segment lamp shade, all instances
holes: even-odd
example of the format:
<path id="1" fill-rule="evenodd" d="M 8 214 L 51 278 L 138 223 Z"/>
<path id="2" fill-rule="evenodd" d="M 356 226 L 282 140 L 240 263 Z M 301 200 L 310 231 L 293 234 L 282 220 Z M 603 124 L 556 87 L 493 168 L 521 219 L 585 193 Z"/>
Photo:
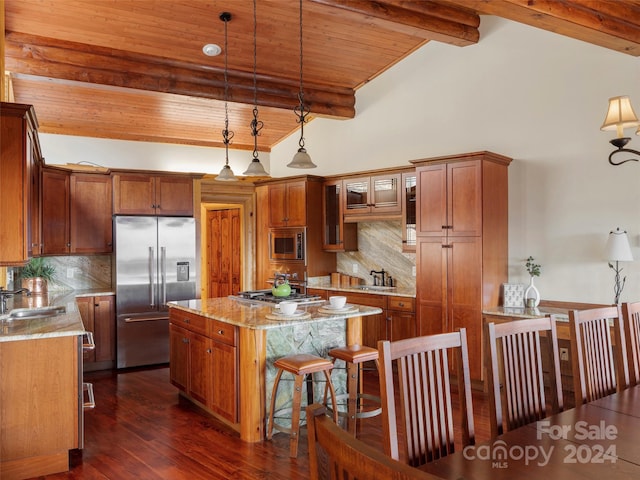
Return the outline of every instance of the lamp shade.
<path id="1" fill-rule="evenodd" d="M 234 174 L 232 170 L 228 164 L 226 164 L 222 169 L 218 176 L 214 179 L 217 181 L 236 181 L 237 179 Z"/>
<path id="2" fill-rule="evenodd" d="M 625 128 L 638 126 L 640 123 L 632 107 L 628 96 L 610 97 L 608 111 L 606 117 L 600 129 L 604 131 L 611 130 L 616 130 L 619 138 L 623 136 L 621 131 Z"/>
<path id="3" fill-rule="evenodd" d="M 610 232 L 606 247 L 606 252 L 607 260 L 612 261 L 633 261 L 633 257 L 631 251 L 629 241 L 627 236 L 627 232 L 616 228 L 616 230 Z"/>
<path id="4" fill-rule="evenodd" d="M 257 159 L 253 159 L 250 163 L 248 167 L 243 173 L 243 175 L 248 176 L 269 176 L 261 162 Z"/>
<path id="5" fill-rule="evenodd" d="M 293 168 L 316 168 L 316 165 L 312 162 L 311 158 L 304 147 L 300 147 L 294 156 L 291 162 L 286 167 Z"/>

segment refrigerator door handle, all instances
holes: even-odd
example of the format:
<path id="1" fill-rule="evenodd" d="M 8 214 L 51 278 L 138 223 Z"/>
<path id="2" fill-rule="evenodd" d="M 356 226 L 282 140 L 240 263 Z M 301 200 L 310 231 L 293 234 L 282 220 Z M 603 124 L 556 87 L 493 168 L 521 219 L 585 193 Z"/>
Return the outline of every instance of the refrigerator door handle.
<path id="1" fill-rule="evenodd" d="M 156 297 L 155 288 L 155 269 L 154 265 L 155 261 L 155 251 L 154 247 L 149 246 L 149 257 L 148 261 L 149 261 L 148 267 L 150 290 L 150 305 L 155 307 L 155 295 Z"/>
<path id="2" fill-rule="evenodd" d="M 162 246 L 164 247 L 160 247 L 161 253 L 161 275 L 162 297 L 162 305 L 165 305 L 167 300 L 166 299 L 167 286 L 166 277 L 166 247 Z"/>

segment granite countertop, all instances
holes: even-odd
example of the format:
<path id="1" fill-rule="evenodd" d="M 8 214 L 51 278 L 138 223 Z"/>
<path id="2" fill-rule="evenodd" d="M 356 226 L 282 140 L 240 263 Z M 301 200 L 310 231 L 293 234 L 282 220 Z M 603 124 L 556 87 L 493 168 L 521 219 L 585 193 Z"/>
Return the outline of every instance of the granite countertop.
<path id="1" fill-rule="evenodd" d="M 488 309 L 484 309 L 482 313 L 485 315 L 492 315 L 527 319 L 528 318 L 538 318 L 550 315 L 554 315 L 557 321 L 561 321 L 568 322 L 568 310 L 554 307 L 540 307 L 536 308 L 514 307 L 504 307 L 500 306 L 498 307 L 493 307 Z"/>
<path id="2" fill-rule="evenodd" d="M 384 287 L 384 289 L 378 289 L 379 287 L 370 285 L 350 286 L 344 286 L 332 284 L 329 279 L 323 279 L 316 282 L 310 282 L 307 286 L 307 288 L 326 290 L 332 290 L 353 293 L 361 293 L 381 295 L 411 297 L 416 298 L 416 292 L 415 288 L 391 287 Z"/>
<path id="3" fill-rule="evenodd" d="M 101 289 L 78 290 L 59 292 L 50 292 L 46 295 L 35 295 L 27 296 L 20 294 L 7 299 L 8 312 L 0 316 L 0 342 L 35 339 L 62 336 L 83 335 L 85 329 L 75 301 L 76 297 L 84 296 L 109 295 L 114 293 Z M 49 306 L 64 306 L 67 311 L 56 315 L 42 318 L 10 318 L 9 315 L 12 310 L 19 309 L 36 309 Z"/>
<path id="4" fill-rule="evenodd" d="M 328 303 L 309 305 L 299 305 L 298 310 L 306 313 L 298 317 L 288 317 L 269 319 L 277 310 L 272 305 L 256 304 L 241 300 L 226 298 L 201 299 L 168 302 L 169 307 L 190 312 L 202 316 L 240 327 L 257 330 L 278 328 L 336 319 L 344 319 L 353 317 L 374 315 L 382 313 L 381 308 L 358 305 L 353 305 L 354 308 L 333 312 L 324 310 Z"/>

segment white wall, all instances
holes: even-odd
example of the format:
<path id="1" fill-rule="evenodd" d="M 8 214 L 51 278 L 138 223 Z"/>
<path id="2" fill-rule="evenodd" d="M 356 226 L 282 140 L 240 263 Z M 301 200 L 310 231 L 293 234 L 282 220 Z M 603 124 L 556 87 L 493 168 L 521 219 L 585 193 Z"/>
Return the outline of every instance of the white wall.
<path id="1" fill-rule="evenodd" d="M 318 168 L 312 171 L 291 170 L 285 167 L 297 149 L 297 132 L 273 148 L 270 158 L 272 176 L 285 176 L 306 173 L 324 175 L 404 165 L 412 159 L 484 150 L 488 150 L 514 158 L 510 168 L 510 281 L 528 281 L 523 260 L 530 254 L 542 265 L 542 275 L 535 282 L 545 299 L 604 303 L 613 301 L 613 273 L 607 266 L 603 253 L 608 231 L 618 226 L 629 231 L 636 262 L 623 265 L 628 278 L 622 300 L 640 300 L 640 163 L 614 167 L 607 163 L 611 133 L 599 131 L 610 96 L 629 94 L 640 114 L 640 68 L 637 58 L 494 17 L 482 17 L 480 44 L 462 48 L 431 42 L 356 92 L 356 119 L 345 121 L 316 118 L 305 128 L 306 146 Z M 182 166 L 196 157 L 202 167 L 209 161 L 193 147 L 137 144 L 84 139 L 81 153 L 69 136 L 55 142 L 54 135 L 42 135 L 42 148 L 49 163 L 57 163 L 55 156 L 62 154 L 70 161 L 102 159 L 104 165 L 177 170 L 171 160 L 179 158 Z M 247 159 L 231 166 L 238 173 L 244 169 L 251 153 L 241 152 Z M 629 145 L 640 149 L 640 138 Z M 223 163 L 218 163 L 209 173 L 217 172 Z M 195 167 L 184 170 L 205 171 Z"/>

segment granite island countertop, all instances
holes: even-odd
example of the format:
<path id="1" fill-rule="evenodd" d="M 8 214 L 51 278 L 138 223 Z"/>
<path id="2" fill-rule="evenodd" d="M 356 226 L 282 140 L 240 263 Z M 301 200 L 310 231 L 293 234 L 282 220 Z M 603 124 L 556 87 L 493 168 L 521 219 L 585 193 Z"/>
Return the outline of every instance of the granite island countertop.
<path id="1" fill-rule="evenodd" d="M 86 296 L 109 295 L 114 293 L 103 289 L 95 289 L 91 290 L 77 290 L 58 292 L 50 292 L 46 295 L 34 295 L 28 296 L 20 294 L 8 299 L 8 310 L 6 314 L 0 315 L 0 342 L 35 339 L 52 337 L 80 335 L 85 334 L 85 329 L 75 301 L 76 297 Z M 49 306 L 64 306 L 66 312 L 48 317 L 30 318 L 10 318 L 11 310 L 22 309 L 35 309 Z"/>
<path id="2" fill-rule="evenodd" d="M 332 290 L 353 293 L 360 293 L 391 296 L 416 297 L 416 288 L 396 287 L 385 287 L 381 288 L 376 286 L 369 285 L 347 286 L 336 285 L 331 283 L 330 279 L 322 279 L 317 281 L 309 282 L 306 288 L 325 290 Z"/>
<path id="3" fill-rule="evenodd" d="M 330 303 L 326 302 L 321 304 L 301 305 L 297 309 L 306 313 L 297 317 L 285 317 L 273 319 L 268 318 L 278 311 L 273 305 L 255 304 L 247 301 L 222 297 L 221 298 L 174 301 L 168 303 L 169 307 L 190 312 L 205 317 L 240 327 L 257 330 L 281 328 L 282 327 L 307 324 L 322 321 L 357 317 L 373 315 L 383 313 L 380 308 L 354 304 L 352 309 L 337 310 L 333 312 L 324 309 Z"/>

